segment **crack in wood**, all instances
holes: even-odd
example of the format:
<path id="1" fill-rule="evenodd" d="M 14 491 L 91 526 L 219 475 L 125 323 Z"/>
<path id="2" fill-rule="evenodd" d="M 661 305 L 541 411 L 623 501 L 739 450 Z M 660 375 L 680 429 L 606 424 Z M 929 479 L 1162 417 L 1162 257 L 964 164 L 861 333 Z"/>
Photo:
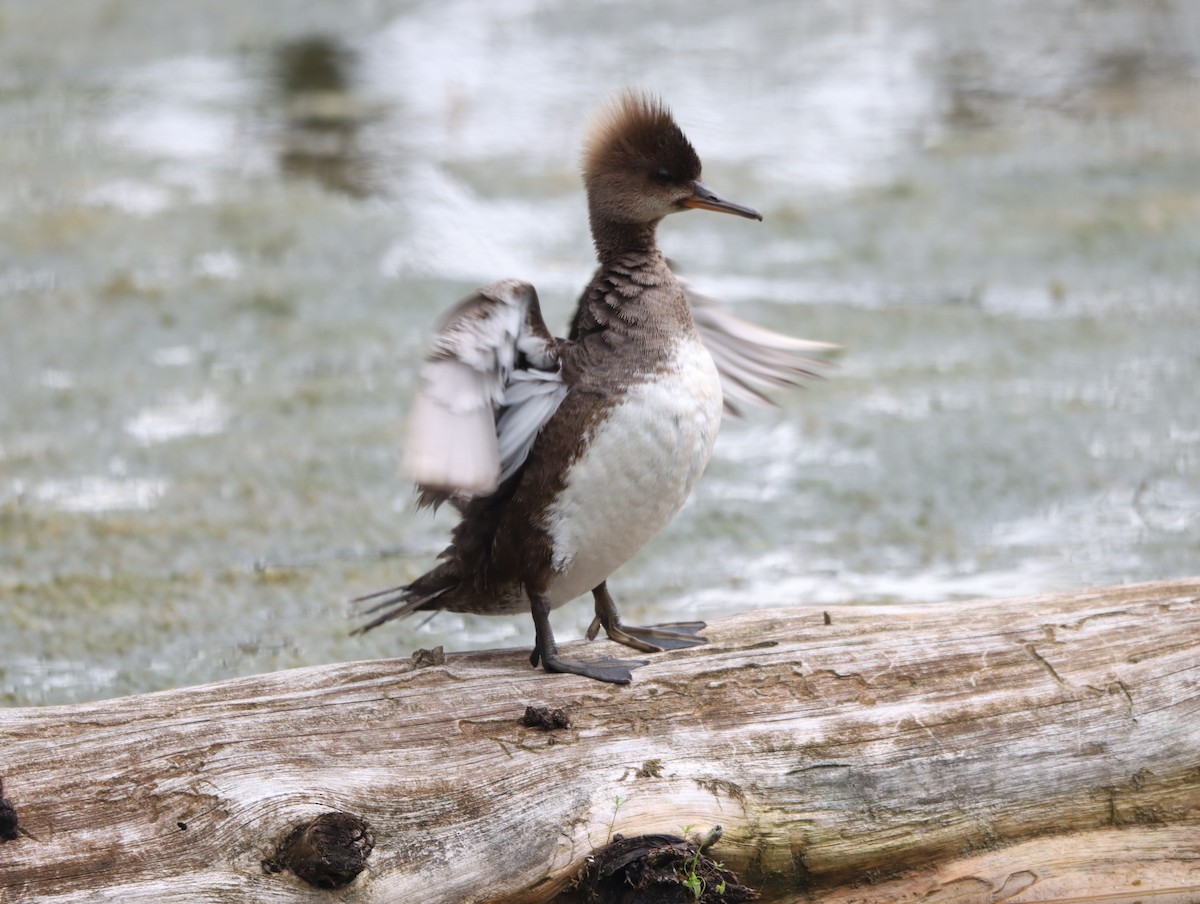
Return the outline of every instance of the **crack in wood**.
<path id="1" fill-rule="evenodd" d="M 1058 684 L 1068 686 L 1070 683 L 1062 678 L 1052 664 L 1039 653 L 1033 643 L 1024 643 L 1024 647 L 1031 657 L 1051 675 Z"/>

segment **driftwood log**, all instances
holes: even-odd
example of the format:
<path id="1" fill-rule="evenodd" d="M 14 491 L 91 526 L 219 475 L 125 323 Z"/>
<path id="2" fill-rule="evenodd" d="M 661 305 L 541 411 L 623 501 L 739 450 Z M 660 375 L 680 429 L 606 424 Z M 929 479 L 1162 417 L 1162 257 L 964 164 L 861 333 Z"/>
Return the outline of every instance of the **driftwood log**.
<path id="1" fill-rule="evenodd" d="M 710 625 L 708 647 L 654 656 L 627 688 L 534 671 L 521 650 L 308 668 L 83 705 L 0 710 L 0 773 L 8 831 L 0 840 L 0 899 L 4 902 L 543 902 L 587 899 L 587 886 L 570 886 L 617 836 L 685 836 L 723 826 L 723 836 L 705 851 L 768 902 L 1018 904 L 1037 901 L 1200 902 L 1200 583 L 1200 578 L 1040 597 L 926 606 L 776 610 L 745 613 Z M 659 843 L 695 864 L 696 847 L 681 837 Z M 597 657 L 617 649 L 599 642 L 570 653 Z M 722 900 L 710 871 L 703 900 Z M 677 900 L 696 900 L 681 884 Z"/>

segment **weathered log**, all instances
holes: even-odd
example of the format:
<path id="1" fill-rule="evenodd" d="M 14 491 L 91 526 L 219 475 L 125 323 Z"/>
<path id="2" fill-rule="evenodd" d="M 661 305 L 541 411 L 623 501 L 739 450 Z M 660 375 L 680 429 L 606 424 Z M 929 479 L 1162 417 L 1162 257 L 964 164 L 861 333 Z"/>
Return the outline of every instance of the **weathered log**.
<path id="1" fill-rule="evenodd" d="M 1200 902 L 1200 582 L 1199 578 L 1051 596 L 913 607 L 851 607 L 754 611 L 711 624 L 707 647 L 655 656 L 626 688 L 529 669 L 524 650 L 451 655 L 441 664 L 377 661 L 308 668 L 83 705 L 0 710 L 0 773 L 13 822 L 10 840 L 0 842 L 0 901 L 31 902 L 547 902 L 568 889 L 594 852 L 621 835 L 725 829 L 709 853 L 770 901 L 873 904 L 900 901 L 1009 902 L 1085 900 Z M 595 657 L 615 650 L 598 642 L 571 653 Z"/>

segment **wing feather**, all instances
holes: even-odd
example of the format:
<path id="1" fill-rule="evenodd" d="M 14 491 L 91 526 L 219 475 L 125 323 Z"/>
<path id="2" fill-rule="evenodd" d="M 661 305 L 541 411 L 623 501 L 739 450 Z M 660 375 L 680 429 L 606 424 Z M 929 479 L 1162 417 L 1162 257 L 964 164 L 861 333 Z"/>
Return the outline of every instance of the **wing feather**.
<path id="1" fill-rule="evenodd" d="M 835 344 L 797 338 L 763 328 L 735 316 L 713 299 L 696 291 L 686 280 L 679 279 L 701 338 L 713 359 L 721 379 L 726 414 L 740 416 L 739 404 L 768 408 L 774 404 L 766 393 L 773 389 L 796 385 L 801 378 L 819 377 L 818 368 L 829 364 L 817 356 L 841 348 Z"/>
<path id="2" fill-rule="evenodd" d="M 435 506 L 450 498 L 467 498 L 490 494 L 522 465 L 538 432 L 557 408 L 566 392 L 559 370 L 558 342 L 544 325 L 535 289 L 528 283 L 512 280 L 491 284 L 458 304 L 443 318 L 432 352 L 421 372 L 421 386 L 412 411 L 404 468 L 421 490 L 418 504 Z"/>
<path id="3" fill-rule="evenodd" d="M 518 370 L 513 372 L 505 397 L 505 407 L 496 424 L 500 462 L 500 483 L 516 472 L 525 461 L 540 430 L 558 408 L 567 391 L 559 373 L 533 370 Z"/>

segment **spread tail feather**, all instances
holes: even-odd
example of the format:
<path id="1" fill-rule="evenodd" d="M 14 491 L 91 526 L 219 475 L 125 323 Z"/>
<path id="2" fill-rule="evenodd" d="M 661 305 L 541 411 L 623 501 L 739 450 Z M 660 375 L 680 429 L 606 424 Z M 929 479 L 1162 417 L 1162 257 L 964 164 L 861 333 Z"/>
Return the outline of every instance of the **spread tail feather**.
<path id="1" fill-rule="evenodd" d="M 354 629 L 351 634 L 355 635 L 362 634 L 389 621 L 407 616 L 421 609 L 438 609 L 437 600 L 460 585 L 460 577 L 450 563 L 443 563 L 415 580 L 411 583 L 374 592 L 351 600 L 352 604 L 372 602 L 363 611 L 364 615 L 375 615 L 370 621 Z"/>

